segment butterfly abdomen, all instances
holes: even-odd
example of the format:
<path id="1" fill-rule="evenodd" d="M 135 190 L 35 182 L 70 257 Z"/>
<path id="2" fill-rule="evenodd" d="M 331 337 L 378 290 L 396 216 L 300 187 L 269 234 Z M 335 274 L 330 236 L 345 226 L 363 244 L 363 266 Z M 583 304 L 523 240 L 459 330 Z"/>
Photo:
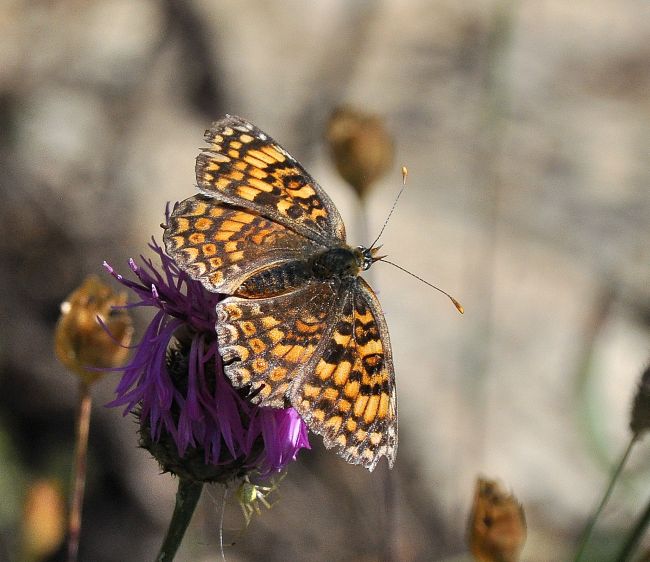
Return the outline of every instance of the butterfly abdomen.
<path id="1" fill-rule="evenodd" d="M 242 284 L 235 293 L 235 295 L 247 298 L 266 298 L 281 294 L 298 287 L 302 285 L 312 277 L 311 269 L 307 260 L 297 260 L 291 262 L 268 268 L 253 274 L 247 279 Z"/>
<path id="2" fill-rule="evenodd" d="M 255 273 L 245 280 L 235 293 L 235 295 L 247 298 L 266 298 L 281 294 L 299 287 L 312 280 L 319 281 L 356 276 L 360 269 L 356 251 L 347 247 L 340 247 L 323 251 L 308 259 L 294 261 L 271 267 Z"/>

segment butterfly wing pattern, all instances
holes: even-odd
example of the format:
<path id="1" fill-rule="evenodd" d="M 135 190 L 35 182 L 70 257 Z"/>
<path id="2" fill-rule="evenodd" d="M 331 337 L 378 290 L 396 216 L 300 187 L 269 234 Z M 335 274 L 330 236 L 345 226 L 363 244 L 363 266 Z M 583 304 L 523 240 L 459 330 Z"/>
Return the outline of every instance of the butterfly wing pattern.
<path id="1" fill-rule="evenodd" d="M 372 470 L 381 456 L 386 456 L 391 467 L 394 462 L 397 444 L 397 406 L 391 350 L 387 327 L 377 299 L 372 290 L 361 277 L 350 285 L 341 287 L 331 328 L 324 336 L 322 345 L 312 357 L 299 384 L 291 388 L 291 402 L 313 431 L 323 436 L 326 447 L 336 447 L 343 458 L 353 464 L 360 464 Z"/>
<path id="2" fill-rule="evenodd" d="M 271 298 L 255 299 L 229 297 L 217 305 L 217 330 L 220 352 L 226 364 L 224 369 L 235 387 L 251 386 L 250 400 L 262 406 L 285 407 L 285 397 L 289 391 L 291 382 L 297 379 L 316 350 L 329 321 L 330 311 L 335 295 L 326 283 L 313 283 Z"/>
<path id="3" fill-rule="evenodd" d="M 251 273 L 278 264 L 304 258 L 323 248 L 282 225 L 245 208 L 239 208 L 226 204 L 221 204 L 213 197 L 198 195 L 178 203 L 172 214 L 165 237 L 167 248 L 178 264 L 194 278 L 202 282 L 209 291 L 227 294 L 232 294 Z"/>
<path id="4" fill-rule="evenodd" d="M 214 123 L 204 136 L 209 146 L 197 156 L 196 173 L 200 193 L 176 205 L 165 228 L 164 239 L 168 254 L 193 278 L 199 280 L 210 291 L 232 295 L 217 304 L 217 336 L 225 373 L 236 388 L 250 388 L 249 400 L 262 406 L 281 407 L 294 406 L 312 431 L 322 435 L 326 446 L 335 448 L 346 461 L 373 470 L 383 455 L 393 467 L 397 448 L 397 408 L 393 363 L 387 326 L 378 301 L 370 286 L 359 275 L 308 275 L 310 260 L 326 251 L 339 248 L 354 252 L 345 242 L 345 226 L 331 199 L 302 166 L 269 136 L 242 118 L 228 116 Z M 287 268 L 275 277 L 282 280 L 270 289 L 264 285 L 265 273 L 283 267 Z M 250 284 L 252 278 L 263 281 Z"/>
<path id="5" fill-rule="evenodd" d="M 336 207 L 326 193 L 293 157 L 264 132 L 245 120 L 234 116 L 229 116 L 216 122 L 204 134 L 209 146 L 197 157 L 196 166 L 197 183 L 201 192 L 220 201 L 249 209 L 278 223 L 287 226 L 307 238 L 328 246 L 345 241 L 345 227 Z"/>

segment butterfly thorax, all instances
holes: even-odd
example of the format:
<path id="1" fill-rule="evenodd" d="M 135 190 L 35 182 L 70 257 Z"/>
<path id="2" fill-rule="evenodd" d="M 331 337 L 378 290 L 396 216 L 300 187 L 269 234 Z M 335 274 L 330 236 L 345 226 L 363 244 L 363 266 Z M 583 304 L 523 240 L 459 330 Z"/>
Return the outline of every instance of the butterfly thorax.
<path id="1" fill-rule="evenodd" d="M 358 248 L 354 249 L 348 246 L 343 246 L 329 249 L 316 255 L 310 259 L 312 269 L 314 277 L 320 280 L 325 280 L 333 278 L 340 278 L 353 277 L 357 276 L 362 269 L 364 263 L 362 249 Z"/>
<path id="2" fill-rule="evenodd" d="M 341 246 L 327 249 L 303 260 L 297 260 L 270 267 L 255 273 L 246 279 L 234 294 L 238 296 L 249 298 L 265 298 L 281 294 L 301 286 L 310 281 L 342 280 L 348 278 L 356 277 L 361 270 L 369 268 L 370 263 L 365 255 L 369 251 L 363 248 L 352 248 L 348 246 Z"/>

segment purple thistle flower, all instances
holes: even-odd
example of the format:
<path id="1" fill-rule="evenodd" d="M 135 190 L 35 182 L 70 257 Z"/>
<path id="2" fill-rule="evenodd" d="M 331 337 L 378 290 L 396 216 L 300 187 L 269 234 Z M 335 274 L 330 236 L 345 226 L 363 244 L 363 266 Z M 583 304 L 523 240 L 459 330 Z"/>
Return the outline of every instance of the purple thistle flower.
<path id="1" fill-rule="evenodd" d="M 281 470 L 296 457 L 301 447 L 309 448 L 307 427 L 293 408 L 279 409 L 255 406 L 244 398 L 244 393 L 234 389 L 224 373 L 220 355 L 217 350 L 215 305 L 223 296 L 208 291 L 179 268 L 153 239 L 150 248 L 161 258 L 158 269 L 150 259 L 141 258 L 145 265 L 139 267 L 132 258 L 128 264 L 138 280 L 130 280 L 118 274 L 105 262 L 105 267 L 120 283 L 134 292 L 139 299 L 124 308 L 153 307 L 157 311 L 136 348 L 136 352 L 130 363 L 122 369 L 123 375 L 116 389 L 117 397 L 108 406 L 124 406 L 124 413 L 134 412 L 140 417 L 141 445 L 150 450 L 164 469 L 191 480 L 224 482 L 254 472 L 264 477 Z"/>

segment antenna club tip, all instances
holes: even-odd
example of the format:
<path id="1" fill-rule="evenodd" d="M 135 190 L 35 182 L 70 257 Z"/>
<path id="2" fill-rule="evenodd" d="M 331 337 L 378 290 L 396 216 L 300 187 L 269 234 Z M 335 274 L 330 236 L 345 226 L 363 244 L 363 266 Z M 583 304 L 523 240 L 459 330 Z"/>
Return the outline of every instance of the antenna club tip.
<path id="1" fill-rule="evenodd" d="M 401 168 L 401 172 L 403 177 L 404 184 L 406 181 L 406 179 L 408 175 L 408 169 L 406 166 L 402 166 Z"/>
<path id="2" fill-rule="evenodd" d="M 460 314 L 464 314 L 464 308 L 459 301 L 452 297 L 450 297 L 452 301 L 452 302 Z"/>

